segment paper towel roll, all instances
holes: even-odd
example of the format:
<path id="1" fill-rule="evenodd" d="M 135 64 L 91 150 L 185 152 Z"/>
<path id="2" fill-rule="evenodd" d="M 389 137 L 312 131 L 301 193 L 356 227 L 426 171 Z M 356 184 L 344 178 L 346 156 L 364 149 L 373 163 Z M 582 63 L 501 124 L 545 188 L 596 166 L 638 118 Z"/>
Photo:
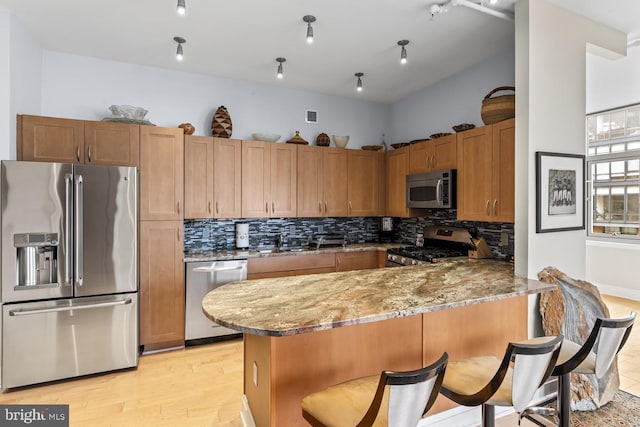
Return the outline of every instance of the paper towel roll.
<path id="1" fill-rule="evenodd" d="M 249 247 L 249 223 L 236 223 L 235 228 L 236 248 L 240 249 Z"/>

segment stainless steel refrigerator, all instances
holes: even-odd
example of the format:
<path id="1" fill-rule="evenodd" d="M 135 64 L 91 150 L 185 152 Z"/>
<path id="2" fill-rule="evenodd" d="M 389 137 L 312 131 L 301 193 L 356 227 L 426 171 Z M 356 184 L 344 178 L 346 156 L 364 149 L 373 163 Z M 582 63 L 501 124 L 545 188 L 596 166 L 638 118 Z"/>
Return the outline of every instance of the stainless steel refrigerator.
<path id="1" fill-rule="evenodd" d="M 2 305 L 0 387 L 8 388 L 135 366 L 138 361 L 137 168 L 12 161 L 2 161 L 1 166 L 1 300 Z"/>

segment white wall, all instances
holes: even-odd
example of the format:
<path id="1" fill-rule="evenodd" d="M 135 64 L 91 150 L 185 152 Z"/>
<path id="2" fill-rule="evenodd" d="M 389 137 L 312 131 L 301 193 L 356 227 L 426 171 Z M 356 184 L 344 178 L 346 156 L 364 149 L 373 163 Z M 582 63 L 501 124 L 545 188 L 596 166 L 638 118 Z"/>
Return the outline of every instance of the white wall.
<path id="1" fill-rule="evenodd" d="M 626 57 L 614 60 L 607 59 L 592 55 L 587 55 L 587 113 L 633 104 L 640 103 L 640 46 L 629 49 Z M 598 286 L 601 292 L 613 295 L 640 300 L 640 245 L 636 244 L 609 242 L 588 239 L 586 251 L 586 279 Z"/>
<path id="2" fill-rule="evenodd" d="M 477 65 L 453 75 L 442 81 L 423 90 L 408 96 L 392 105 L 390 114 L 391 126 L 390 132 L 386 138 L 387 142 L 404 142 L 417 139 L 423 139 L 434 133 L 445 132 L 453 132 L 451 126 L 463 123 L 472 123 L 478 126 L 483 126 L 480 114 L 483 98 L 493 89 L 500 86 L 513 86 L 515 81 L 515 50 L 508 50 Z M 500 92 L 495 95 L 507 94 L 513 92 Z"/>
<path id="3" fill-rule="evenodd" d="M 516 5 L 516 85 L 518 92 L 516 99 L 516 196 L 515 257 L 517 273 L 535 278 L 540 270 L 548 266 L 554 266 L 572 277 L 584 278 L 586 270 L 586 230 L 545 233 L 536 234 L 536 186 L 535 153 L 541 151 L 580 154 L 585 154 L 584 120 L 586 101 L 586 54 L 587 42 L 621 54 L 626 53 L 626 35 L 590 21 L 541 0 L 520 0 Z"/>
<path id="4" fill-rule="evenodd" d="M 41 91 L 42 85 L 41 79 L 42 65 L 42 48 L 22 26 L 16 19 L 11 19 L 10 32 L 10 110 L 9 114 L 10 128 L 10 134 L 9 141 L 16 141 L 16 114 L 26 111 L 39 115 L 42 95 Z M 0 158 L 5 158 L 16 159 L 16 142 L 9 144 L 8 154 L 6 145 L 0 143 Z"/>
<path id="5" fill-rule="evenodd" d="M 10 104 L 10 47 L 9 43 L 10 39 L 9 35 L 10 31 L 10 16 L 8 10 L 0 9 L 0 159 L 8 159 L 10 155 L 9 147 L 16 144 L 10 144 L 11 139 Z"/>
<path id="6" fill-rule="evenodd" d="M 196 135 L 211 135 L 210 124 L 216 109 L 221 105 L 226 106 L 233 121 L 233 138 L 250 139 L 253 132 L 274 132 L 282 135 L 281 141 L 285 141 L 294 135 L 294 131 L 299 130 L 302 137 L 313 143 L 319 133 L 350 135 L 349 148 L 356 148 L 365 145 L 379 143 L 388 125 L 388 105 L 320 94 L 245 81 L 218 78 L 202 75 L 123 63 L 50 51 L 44 51 L 43 63 L 42 115 L 92 120 L 99 120 L 110 114 L 108 107 L 114 104 L 127 104 L 143 107 L 149 111 L 147 118 L 156 125 L 173 127 L 183 122 L 191 122 L 196 128 Z M 318 110 L 319 125 L 305 124 L 305 108 Z"/>

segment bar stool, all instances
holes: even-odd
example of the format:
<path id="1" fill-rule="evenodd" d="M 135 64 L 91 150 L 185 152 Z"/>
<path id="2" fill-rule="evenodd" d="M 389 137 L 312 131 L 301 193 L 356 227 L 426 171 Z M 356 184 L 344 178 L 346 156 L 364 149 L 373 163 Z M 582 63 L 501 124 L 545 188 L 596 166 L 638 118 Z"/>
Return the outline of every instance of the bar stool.
<path id="1" fill-rule="evenodd" d="M 306 396 L 301 403 L 303 417 L 314 427 L 352 427 L 415 426 L 434 403 L 440 389 L 449 356 L 445 352 L 436 362 L 424 368 L 412 371 L 402 372 L 383 371 L 380 375 L 364 377 L 345 382 Z"/>
<path id="2" fill-rule="evenodd" d="M 529 340 L 525 343 L 509 343 L 502 360 L 492 356 L 473 357 L 449 363 L 440 393 L 459 404 L 466 406 L 475 406 L 482 405 L 482 427 L 495 427 L 495 406 L 512 406 L 520 414 L 529 406 L 536 391 L 549 377 L 554 367 L 560 351 L 562 335 L 555 337 L 545 337 Z"/>
<path id="3" fill-rule="evenodd" d="M 560 353 L 554 369 L 551 376 L 557 376 L 557 408 L 559 427 L 570 427 L 570 403 L 571 399 L 570 378 L 570 373 L 587 374 L 595 374 L 598 379 L 603 377 L 609 369 L 615 357 L 627 341 L 636 316 L 636 312 L 631 312 L 628 317 L 617 319 L 609 319 L 597 318 L 588 337 L 582 346 L 567 339 L 563 340 Z M 536 422 L 535 418 L 528 414 L 524 414 L 526 418 Z M 535 408 L 531 412 L 536 413 Z"/>

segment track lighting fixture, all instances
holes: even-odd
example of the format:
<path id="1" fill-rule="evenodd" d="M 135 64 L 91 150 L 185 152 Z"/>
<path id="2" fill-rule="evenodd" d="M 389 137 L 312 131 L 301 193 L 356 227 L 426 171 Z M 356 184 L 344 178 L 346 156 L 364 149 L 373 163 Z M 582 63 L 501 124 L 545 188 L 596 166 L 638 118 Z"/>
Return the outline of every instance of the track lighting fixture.
<path id="1" fill-rule="evenodd" d="M 361 79 L 364 74 L 365 73 L 359 72 L 358 72 L 354 74 L 357 78 L 356 90 L 360 93 L 363 89 L 362 79 Z"/>
<path id="2" fill-rule="evenodd" d="M 306 15 L 303 17 L 303 21 L 307 23 L 307 29 L 306 40 L 309 44 L 313 43 L 314 37 L 314 33 L 311 24 L 316 21 L 316 20 L 315 16 L 311 15 Z"/>
<path id="3" fill-rule="evenodd" d="M 186 6 L 185 1 L 187 0 L 178 0 L 177 3 L 177 14 L 183 16 L 186 14 Z"/>
<path id="4" fill-rule="evenodd" d="M 409 42 L 408 40 L 401 40 L 396 43 L 401 46 L 401 50 L 400 63 L 404 65 L 405 64 L 407 63 L 407 51 L 405 46 L 410 43 Z"/>
<path id="5" fill-rule="evenodd" d="M 178 43 L 178 44 L 176 52 L 176 60 L 181 61 L 183 60 L 183 49 L 182 44 L 186 43 L 186 40 L 181 37 L 177 36 L 173 38 L 174 41 Z"/>
<path id="6" fill-rule="evenodd" d="M 286 62 L 286 58 L 280 57 L 279 57 L 275 60 L 279 63 L 277 69 L 277 77 L 278 79 L 282 79 L 283 77 L 283 63 Z"/>

